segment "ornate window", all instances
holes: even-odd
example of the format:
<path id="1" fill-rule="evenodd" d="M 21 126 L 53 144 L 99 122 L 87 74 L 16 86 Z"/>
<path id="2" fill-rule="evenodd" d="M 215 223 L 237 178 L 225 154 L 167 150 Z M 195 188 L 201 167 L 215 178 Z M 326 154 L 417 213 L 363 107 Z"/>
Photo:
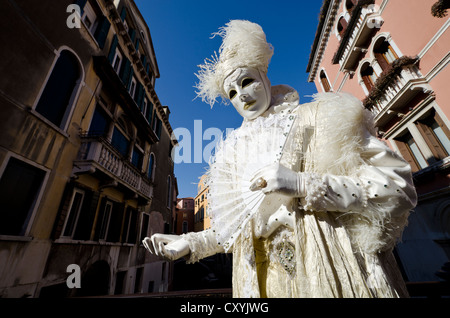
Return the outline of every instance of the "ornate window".
<path id="1" fill-rule="evenodd" d="M 390 42 L 385 38 L 381 38 L 376 42 L 375 43 L 373 49 L 373 51 L 375 58 L 383 71 L 387 70 L 392 62 L 399 58 L 399 56 L 394 49 Z"/>

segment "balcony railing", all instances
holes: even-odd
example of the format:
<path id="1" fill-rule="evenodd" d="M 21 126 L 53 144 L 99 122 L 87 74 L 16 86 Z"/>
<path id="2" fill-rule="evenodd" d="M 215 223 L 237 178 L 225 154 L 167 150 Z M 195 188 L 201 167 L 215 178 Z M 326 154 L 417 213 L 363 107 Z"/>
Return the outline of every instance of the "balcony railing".
<path id="1" fill-rule="evenodd" d="M 432 89 L 424 77 L 420 73 L 418 68 L 415 64 L 417 58 L 404 57 L 395 61 L 388 72 L 386 72 L 376 81 L 375 85 L 371 90 L 368 97 L 364 101 L 365 107 L 372 111 L 375 117 L 375 122 L 377 126 L 385 123 L 394 115 L 402 115 L 397 111 L 404 107 L 406 103 L 412 99 L 416 95 L 421 92 L 426 93 L 432 93 Z"/>
<path id="2" fill-rule="evenodd" d="M 372 1 L 359 1 L 357 6 L 353 11 L 352 15 L 348 23 L 347 29 L 342 38 L 338 49 L 333 58 L 333 63 L 335 64 L 339 63 L 342 70 L 353 70 L 356 66 L 361 54 L 367 52 L 366 48 L 373 34 L 374 29 L 379 29 L 384 21 L 377 11 Z"/>
<path id="3" fill-rule="evenodd" d="M 99 170 L 106 174 L 114 180 L 124 185 L 137 194 L 142 196 L 146 199 L 152 198 L 153 187 L 144 175 L 118 152 L 107 140 L 102 137 L 82 137 L 82 144 L 76 162 L 74 163 L 73 174 L 92 173 Z"/>

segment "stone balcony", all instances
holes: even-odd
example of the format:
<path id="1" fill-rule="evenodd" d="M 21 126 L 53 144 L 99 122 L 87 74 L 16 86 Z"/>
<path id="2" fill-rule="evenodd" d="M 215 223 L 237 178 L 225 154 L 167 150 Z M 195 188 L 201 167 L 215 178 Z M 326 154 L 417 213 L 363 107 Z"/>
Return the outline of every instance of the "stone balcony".
<path id="1" fill-rule="evenodd" d="M 150 200 L 153 194 L 153 187 L 147 178 L 146 175 L 142 173 L 125 158 L 103 137 L 97 137 L 81 136 L 82 142 L 78 156 L 74 164 L 72 175 L 76 176 L 82 174 L 95 174 L 102 181 L 104 185 L 121 187 L 133 197 L 141 198 L 147 201 Z"/>
<path id="2" fill-rule="evenodd" d="M 380 28 L 384 22 L 383 18 L 382 18 L 374 5 L 370 4 L 372 2 L 368 1 L 366 5 L 363 1 L 356 7 L 348 23 L 347 29 L 333 58 L 333 63 L 335 64 L 339 63 L 342 71 L 353 71 L 358 64 L 361 54 L 366 54 L 368 44 L 369 44 L 374 32 Z"/>
<path id="3" fill-rule="evenodd" d="M 379 127 L 387 123 L 395 116 L 403 116 L 404 106 L 419 93 L 432 94 L 433 90 L 424 77 L 420 73 L 418 67 L 413 63 L 400 66 L 388 73 L 378 79 L 375 85 L 364 102 L 365 107 L 373 112 L 375 119 L 375 125 Z"/>

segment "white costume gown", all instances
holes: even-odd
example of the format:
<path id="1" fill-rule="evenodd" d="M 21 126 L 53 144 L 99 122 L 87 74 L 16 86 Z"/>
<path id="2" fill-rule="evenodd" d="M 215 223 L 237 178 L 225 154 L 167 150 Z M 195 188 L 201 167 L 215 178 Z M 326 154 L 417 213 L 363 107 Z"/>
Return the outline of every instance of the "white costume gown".
<path id="1" fill-rule="evenodd" d="M 275 101 L 266 114 L 252 121 L 244 121 L 241 127 L 234 131 L 216 148 L 215 161 L 210 164 L 208 200 L 213 229 L 184 235 L 190 246 L 189 262 L 195 262 L 202 258 L 221 252 L 233 252 L 233 297 L 407 297 L 407 291 L 392 253 L 392 249 L 406 224 L 409 212 L 417 202 L 409 165 L 369 132 L 374 128 L 370 115 L 357 99 L 349 95 L 332 93 L 318 94 L 313 102 L 299 105 L 297 92 L 286 85 L 271 87 Z M 249 180 L 256 170 L 274 162 L 278 162 L 294 171 L 303 172 L 307 195 L 303 198 L 293 198 L 275 194 L 266 195 L 248 190 Z"/>

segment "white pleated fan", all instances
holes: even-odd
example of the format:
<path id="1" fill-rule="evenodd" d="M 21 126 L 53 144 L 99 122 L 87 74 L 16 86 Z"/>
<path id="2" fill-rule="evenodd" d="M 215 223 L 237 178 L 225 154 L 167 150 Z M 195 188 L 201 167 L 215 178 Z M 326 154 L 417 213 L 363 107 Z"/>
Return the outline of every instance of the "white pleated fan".
<path id="1" fill-rule="evenodd" d="M 222 141 L 217 144 L 214 160 L 210 165 L 208 181 L 209 189 L 208 202 L 212 225 L 212 229 L 215 231 L 218 242 L 228 251 L 240 233 L 246 223 L 258 212 L 266 196 L 261 190 L 250 191 L 251 180 L 260 169 L 280 161 L 287 137 L 296 117 L 287 111 L 283 114 L 271 114 L 266 117 L 260 117 L 252 121 L 245 121 L 241 127 L 233 131 Z"/>

